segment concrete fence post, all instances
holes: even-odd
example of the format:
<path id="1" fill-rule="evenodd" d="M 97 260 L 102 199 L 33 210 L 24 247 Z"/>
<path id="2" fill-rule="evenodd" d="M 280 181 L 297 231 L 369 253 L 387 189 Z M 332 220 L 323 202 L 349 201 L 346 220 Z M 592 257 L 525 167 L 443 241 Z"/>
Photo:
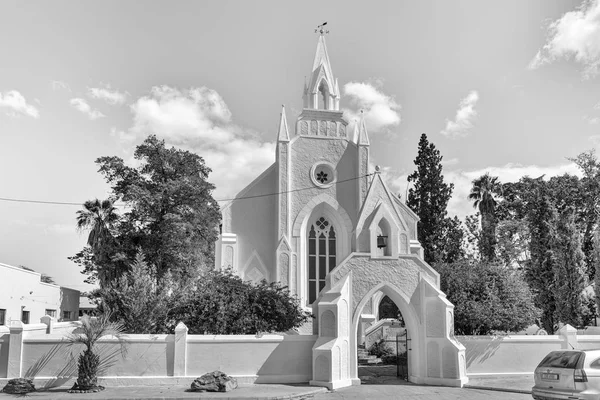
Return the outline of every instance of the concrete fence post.
<path id="1" fill-rule="evenodd" d="M 577 331 L 575 328 L 570 325 L 566 324 L 566 325 L 559 329 L 558 333 L 564 340 L 562 348 L 564 349 L 570 350 L 578 348 Z"/>
<path id="2" fill-rule="evenodd" d="M 8 350 L 8 355 L 7 378 L 18 378 L 22 376 L 22 366 L 23 344 L 23 331 L 24 327 L 22 321 L 13 321 L 9 328 L 10 332 L 10 336 Z"/>
<path id="3" fill-rule="evenodd" d="M 43 323 L 47 325 L 47 328 L 46 333 L 48 334 L 52 334 L 54 329 L 54 327 L 55 319 L 50 316 L 46 315 L 40 318 L 41 323 Z"/>
<path id="4" fill-rule="evenodd" d="M 174 376 L 186 376 L 187 337 L 188 329 L 186 325 L 182 322 L 179 322 L 175 329 L 174 351 L 174 355 L 173 359 L 174 365 L 173 372 Z"/>

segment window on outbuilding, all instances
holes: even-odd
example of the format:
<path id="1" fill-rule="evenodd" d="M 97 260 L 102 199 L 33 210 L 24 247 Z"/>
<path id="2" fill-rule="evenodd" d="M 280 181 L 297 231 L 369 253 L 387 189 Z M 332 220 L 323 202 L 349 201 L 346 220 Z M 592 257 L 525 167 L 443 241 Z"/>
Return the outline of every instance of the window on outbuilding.
<path id="1" fill-rule="evenodd" d="M 6 309 L 0 309 L 0 325 L 5 325 L 6 323 Z"/>
<path id="2" fill-rule="evenodd" d="M 30 312 L 22 309 L 21 322 L 25 324 L 29 324 L 30 314 Z"/>
<path id="3" fill-rule="evenodd" d="M 63 311 L 63 320 L 66 321 L 70 321 L 72 318 L 72 312 L 70 311 Z"/>
<path id="4" fill-rule="evenodd" d="M 47 315 L 51 317 L 56 318 L 56 310 L 54 309 L 46 309 L 45 311 L 45 315 Z"/>

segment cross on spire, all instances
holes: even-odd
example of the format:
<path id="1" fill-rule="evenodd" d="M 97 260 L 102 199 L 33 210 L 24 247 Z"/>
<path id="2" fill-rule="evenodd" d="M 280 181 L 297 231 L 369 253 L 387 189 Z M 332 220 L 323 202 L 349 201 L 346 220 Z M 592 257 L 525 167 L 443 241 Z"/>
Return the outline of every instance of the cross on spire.
<path id="1" fill-rule="evenodd" d="M 321 37 L 322 36 L 329 33 L 329 30 L 325 30 L 324 28 L 326 24 L 327 26 L 327 22 L 325 22 L 320 25 L 319 24 L 315 30 L 315 33 L 320 33 Z"/>

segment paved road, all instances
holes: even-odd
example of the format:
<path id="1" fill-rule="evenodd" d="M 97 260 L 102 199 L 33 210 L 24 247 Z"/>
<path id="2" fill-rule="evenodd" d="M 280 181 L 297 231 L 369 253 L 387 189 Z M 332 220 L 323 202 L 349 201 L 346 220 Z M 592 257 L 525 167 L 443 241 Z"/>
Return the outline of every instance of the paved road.
<path id="1" fill-rule="evenodd" d="M 410 399 L 427 400 L 431 399 L 458 400 L 519 400 L 532 399 L 531 394 L 514 393 L 499 391 L 465 388 L 458 388 L 418 385 L 412 384 L 400 379 L 396 378 L 396 367 L 382 365 L 372 366 L 359 366 L 359 376 L 363 383 L 362 385 L 345 388 L 332 392 L 313 395 L 315 400 L 364 399 Z M 529 390 L 532 385 L 528 382 L 531 377 L 519 378 L 522 382 L 517 382 Z M 495 385 L 489 382 L 485 386 L 513 388 L 509 385 Z M 522 389 L 520 386 L 513 389 Z"/>
<path id="2" fill-rule="evenodd" d="M 313 400 L 332 400 L 345 399 L 359 400 L 367 399 L 371 400 L 384 399 L 388 400 L 395 399 L 401 399 L 428 400 L 432 399 L 457 400 L 532 400 L 531 394 L 512 393 L 496 391 L 462 388 L 455 388 L 406 384 L 400 385 L 386 384 L 368 385 L 366 384 L 337 390 L 333 392 L 318 394 L 314 395 Z"/>

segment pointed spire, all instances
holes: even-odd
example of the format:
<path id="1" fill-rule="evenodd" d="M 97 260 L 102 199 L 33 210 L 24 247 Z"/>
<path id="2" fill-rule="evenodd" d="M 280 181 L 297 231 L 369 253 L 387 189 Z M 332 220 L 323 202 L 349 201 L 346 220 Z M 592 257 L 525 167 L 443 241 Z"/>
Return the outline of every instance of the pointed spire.
<path id="1" fill-rule="evenodd" d="M 359 136 L 359 120 L 355 118 L 353 126 L 353 131 L 352 138 L 353 142 L 358 144 Z"/>
<path id="2" fill-rule="evenodd" d="M 307 87 L 307 96 L 308 104 L 304 107 L 315 109 L 323 109 L 331 111 L 339 111 L 339 88 L 334 78 L 325 42 L 324 34 L 319 37 L 312 70 Z"/>
<path id="3" fill-rule="evenodd" d="M 281 142 L 289 142 L 290 140 L 289 133 L 286 116 L 285 111 L 285 107 L 283 104 L 281 113 L 279 129 L 278 136 L 278 141 Z"/>
<path id="4" fill-rule="evenodd" d="M 328 55 L 325 39 L 324 35 L 320 35 L 319 38 L 312 70 L 315 71 L 320 65 L 324 65 L 328 73 L 332 76 L 332 72 L 330 62 Z"/>
<path id="5" fill-rule="evenodd" d="M 368 136 L 367 128 L 366 127 L 365 118 L 363 110 L 361 110 L 361 117 L 359 131 L 359 138 L 357 143 L 358 145 L 369 146 L 370 144 Z"/>

